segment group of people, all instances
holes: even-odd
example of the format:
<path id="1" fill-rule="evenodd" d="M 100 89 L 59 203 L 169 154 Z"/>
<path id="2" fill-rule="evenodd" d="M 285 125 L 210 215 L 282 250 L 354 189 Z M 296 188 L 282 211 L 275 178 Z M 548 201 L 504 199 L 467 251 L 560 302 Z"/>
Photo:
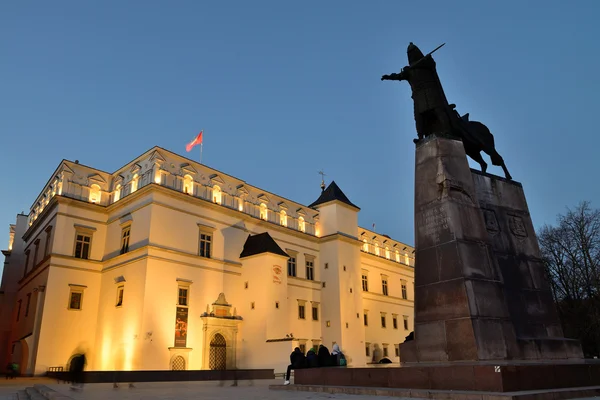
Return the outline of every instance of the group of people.
<path id="1" fill-rule="evenodd" d="M 313 348 L 309 350 L 305 356 L 300 348 L 296 347 L 290 356 L 290 361 L 291 363 L 287 368 L 284 385 L 289 385 L 291 372 L 293 370 L 305 368 L 327 367 L 340 366 L 347 366 L 346 359 L 344 355 L 337 344 L 334 343 L 331 354 L 325 345 L 320 345 L 316 354 Z"/>

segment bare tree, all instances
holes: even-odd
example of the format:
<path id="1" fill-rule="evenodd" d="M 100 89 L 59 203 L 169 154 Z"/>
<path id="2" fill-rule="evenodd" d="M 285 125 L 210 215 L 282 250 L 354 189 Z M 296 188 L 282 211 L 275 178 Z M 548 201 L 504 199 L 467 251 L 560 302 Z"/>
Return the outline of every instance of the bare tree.
<path id="1" fill-rule="evenodd" d="M 581 340 L 584 351 L 587 355 L 600 355 L 600 210 L 592 208 L 589 202 L 582 202 L 574 210 L 568 209 L 566 215 L 558 215 L 557 226 L 546 225 L 541 228 L 538 235 L 542 256 L 545 261 L 546 269 L 551 282 L 553 293 L 564 328 L 566 334 L 577 338 Z"/>

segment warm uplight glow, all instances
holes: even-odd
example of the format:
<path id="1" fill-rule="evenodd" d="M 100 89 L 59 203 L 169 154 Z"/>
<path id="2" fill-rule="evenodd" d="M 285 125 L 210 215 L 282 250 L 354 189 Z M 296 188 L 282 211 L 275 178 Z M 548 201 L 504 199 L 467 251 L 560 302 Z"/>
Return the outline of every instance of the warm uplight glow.
<path id="1" fill-rule="evenodd" d="M 133 175 L 131 182 L 131 193 L 135 192 L 138 188 L 138 178 L 139 178 L 137 173 Z"/>
<path id="2" fill-rule="evenodd" d="M 244 210 L 244 201 L 245 200 L 241 199 L 240 198 L 238 207 L 239 211 L 243 212 Z"/>
<path id="3" fill-rule="evenodd" d="M 100 186 L 96 184 L 92 184 L 90 190 L 89 201 L 92 203 L 100 203 L 101 197 L 101 190 Z"/>
<path id="4" fill-rule="evenodd" d="M 161 176 L 159 173 L 155 178 L 155 180 L 154 180 L 156 184 L 160 184 L 161 182 Z"/>
<path id="5" fill-rule="evenodd" d="M 363 251 L 368 252 L 368 244 L 366 239 L 363 239 Z"/>
<path id="6" fill-rule="evenodd" d="M 58 195 L 62 195 L 62 192 L 63 184 L 61 179 L 58 183 Z"/>
<path id="7" fill-rule="evenodd" d="M 410 262 L 408 254 L 405 254 L 405 263 L 406 265 L 410 265 Z"/>
<path id="8" fill-rule="evenodd" d="M 184 183 L 183 188 L 184 193 L 188 194 L 193 195 L 194 186 L 193 183 L 193 178 L 189 175 L 185 175 L 184 179 Z"/>
<path id="9" fill-rule="evenodd" d="M 217 204 L 221 204 L 222 199 L 222 195 L 221 188 L 218 186 L 214 186 L 213 189 L 213 202 Z"/>
<path id="10" fill-rule="evenodd" d="M 14 232 L 11 232 L 9 237 L 9 241 L 8 248 L 9 251 L 12 250 L 14 239 Z"/>
<path id="11" fill-rule="evenodd" d="M 113 197 L 114 200 L 112 201 L 114 202 L 118 201 L 120 199 L 121 191 L 121 186 L 122 185 L 118 184 L 115 189 Z"/>
<path id="12" fill-rule="evenodd" d="M 267 220 L 268 218 L 268 209 L 266 205 L 267 204 L 261 203 L 260 206 L 260 218 L 264 220 Z"/>
<path id="13" fill-rule="evenodd" d="M 283 226 L 287 226 L 287 214 L 285 210 L 282 210 L 280 213 L 280 224 Z"/>
<path id="14" fill-rule="evenodd" d="M 317 223 L 315 225 L 315 236 L 320 237 L 320 225 L 321 224 Z"/>
<path id="15" fill-rule="evenodd" d="M 396 259 L 396 262 L 400 262 L 400 254 L 398 250 L 397 249 L 395 255 Z"/>
<path id="16" fill-rule="evenodd" d="M 298 229 L 303 232 L 305 232 L 306 228 L 305 225 L 305 221 L 303 217 L 299 217 L 298 220 Z"/>
<path id="17" fill-rule="evenodd" d="M 390 251 L 388 247 L 386 245 L 385 252 L 385 257 L 388 259 L 390 259 Z"/>
<path id="18" fill-rule="evenodd" d="M 380 255 L 380 251 L 378 243 L 375 243 L 375 253 L 378 257 Z"/>

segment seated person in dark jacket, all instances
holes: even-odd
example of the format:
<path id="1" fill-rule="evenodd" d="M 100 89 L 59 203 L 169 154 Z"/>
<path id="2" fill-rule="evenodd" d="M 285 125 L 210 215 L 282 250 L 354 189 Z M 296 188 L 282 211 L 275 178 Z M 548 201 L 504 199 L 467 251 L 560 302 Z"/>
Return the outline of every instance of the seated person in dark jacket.
<path id="1" fill-rule="evenodd" d="M 319 367 L 324 367 L 331 366 L 331 359 L 330 354 L 328 348 L 323 345 L 319 345 L 318 355 L 318 359 Z"/>
<path id="2" fill-rule="evenodd" d="M 289 385 L 290 381 L 291 369 L 299 369 L 305 367 L 305 357 L 300 348 L 296 347 L 290 356 L 290 360 L 291 364 L 288 365 L 285 379 L 284 385 Z"/>
<path id="3" fill-rule="evenodd" d="M 346 366 L 346 360 L 344 355 L 341 351 L 338 344 L 337 343 L 333 345 L 333 346 L 330 358 L 330 365 L 333 366 Z"/>
<path id="4" fill-rule="evenodd" d="M 317 355 L 313 349 L 312 349 L 307 352 L 306 361 L 306 367 L 310 368 L 314 368 L 319 366 L 318 358 Z"/>

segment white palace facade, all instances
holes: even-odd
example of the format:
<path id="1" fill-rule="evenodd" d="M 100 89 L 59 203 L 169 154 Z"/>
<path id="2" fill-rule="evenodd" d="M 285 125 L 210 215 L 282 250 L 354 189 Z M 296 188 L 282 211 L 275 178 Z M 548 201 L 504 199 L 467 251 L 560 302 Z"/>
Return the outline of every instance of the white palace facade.
<path id="1" fill-rule="evenodd" d="M 372 363 L 373 353 L 399 363 L 398 345 L 413 330 L 414 266 L 413 248 L 389 237 L 358 226 L 358 209 L 333 181 L 316 196 L 316 201 L 307 207 L 156 146 L 112 174 L 63 159 L 33 204 L 28 215 L 19 214 L 10 229 L 10 242 L 5 257 L 0 296 L 0 363 L 17 362 L 23 375 L 41 375 L 54 366 L 66 368 L 74 353 L 85 351 L 89 370 L 137 370 L 266 368 L 284 371 L 292 348 L 339 344 L 352 366 Z"/>

